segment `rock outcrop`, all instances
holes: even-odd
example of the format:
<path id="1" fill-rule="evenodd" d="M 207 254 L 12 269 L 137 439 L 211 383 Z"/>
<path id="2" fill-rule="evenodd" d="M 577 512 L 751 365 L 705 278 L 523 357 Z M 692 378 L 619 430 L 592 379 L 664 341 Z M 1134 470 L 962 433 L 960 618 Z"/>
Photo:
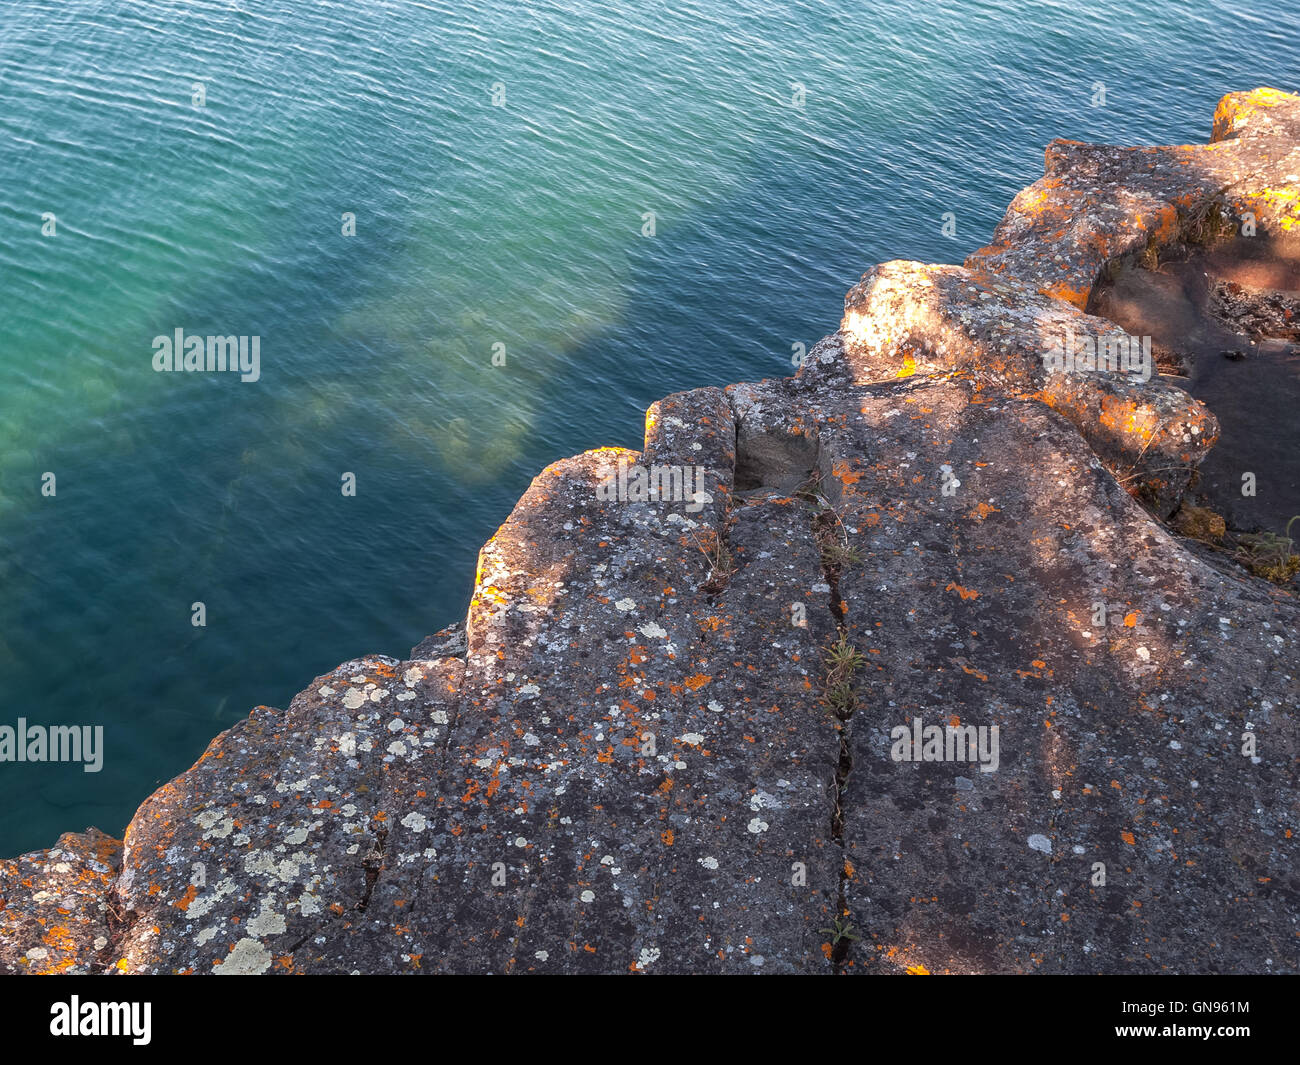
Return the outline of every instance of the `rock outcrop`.
<path id="1" fill-rule="evenodd" d="M 1042 355 L 1058 335 L 1110 337 L 1117 327 L 1087 312 L 1093 287 L 1118 260 L 1159 244 L 1205 239 L 1210 222 L 1252 213 L 1261 240 L 1289 241 L 1300 225 L 1300 97 L 1262 89 L 1223 98 L 1209 146 L 1135 149 L 1053 143 L 1044 178 L 1017 196 L 991 244 L 959 267 L 887 262 L 850 291 L 841 328 L 813 348 L 796 378 L 673 394 L 648 411 L 643 451 L 594 450 L 544 469 L 484 550 L 466 622 L 420 644 L 409 661 L 366 656 L 318 678 L 283 711 L 260 706 L 140 807 L 119 845 L 94 832 L 0 866 L 0 969 L 19 972 L 209 973 L 432 972 L 1296 972 L 1297 604 L 1294 594 L 1230 567 L 1163 525 L 1217 434 L 1213 413 L 1159 376 L 1053 371 Z M 910 739 L 938 725 L 940 761 Z"/>

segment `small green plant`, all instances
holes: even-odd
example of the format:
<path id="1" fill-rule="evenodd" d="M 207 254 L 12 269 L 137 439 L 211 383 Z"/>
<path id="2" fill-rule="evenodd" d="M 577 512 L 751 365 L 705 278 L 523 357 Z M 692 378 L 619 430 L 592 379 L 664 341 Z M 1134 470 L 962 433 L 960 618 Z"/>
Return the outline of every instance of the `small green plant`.
<path id="1" fill-rule="evenodd" d="M 1183 223 L 1181 228 L 1183 239 L 1188 243 L 1200 245 L 1212 245 L 1234 235 L 1236 231 L 1236 227 L 1230 216 L 1223 211 L 1223 206 L 1218 200 L 1208 200 L 1190 214 Z"/>
<path id="2" fill-rule="evenodd" d="M 818 542 L 821 565 L 828 571 L 842 569 L 845 565 L 862 561 L 860 553 L 850 545 L 847 531 L 839 514 L 820 491 L 820 475 L 816 471 L 794 491 L 794 497 L 810 505 L 816 513 L 814 519 L 814 534 Z"/>
<path id="3" fill-rule="evenodd" d="M 847 545 L 836 542 L 831 542 L 823 545 L 821 552 L 821 559 L 823 566 L 830 568 L 840 568 L 847 564 L 861 562 L 861 557 L 857 550 Z"/>
<path id="4" fill-rule="evenodd" d="M 850 643 L 845 635 L 841 634 L 836 642 L 826 649 L 825 656 L 830 672 L 837 675 L 850 675 L 866 663 L 865 657 Z"/>
<path id="5" fill-rule="evenodd" d="M 827 505 L 822 507 L 815 520 L 815 535 L 820 547 L 820 562 L 830 577 L 848 564 L 861 562 L 861 555 L 850 543 L 848 533 L 837 511 L 831 506 Z"/>
<path id="6" fill-rule="evenodd" d="M 854 674 L 866 664 L 866 657 L 848 641 L 846 634 L 841 633 L 837 641 L 822 651 L 826 669 L 824 687 L 826 701 L 838 718 L 846 721 L 851 714 L 856 701 L 856 695 L 853 683 Z"/>
<path id="7" fill-rule="evenodd" d="M 854 692 L 851 682 L 846 679 L 838 682 L 827 690 L 827 700 L 831 707 L 840 716 L 852 707 L 854 700 Z"/>
<path id="8" fill-rule="evenodd" d="M 734 571 L 734 563 L 723 534 L 719 533 L 707 533 L 703 541 L 698 534 L 693 534 L 697 547 L 704 556 L 709 566 L 709 574 L 704 587 L 714 590 L 720 589 L 727 579 Z"/>
<path id="9" fill-rule="evenodd" d="M 843 918 L 835 917 L 831 926 L 819 929 L 819 933 L 832 936 L 832 946 L 838 946 L 841 941 L 846 940 L 851 942 L 860 940 L 861 936 L 856 933 L 853 925 Z"/>
<path id="10" fill-rule="evenodd" d="M 1282 536 L 1269 532 L 1241 538 L 1236 554 L 1237 559 L 1255 575 L 1283 585 L 1293 579 L 1300 570 L 1300 555 L 1293 553 L 1294 541 L 1290 536 L 1291 526 L 1300 519 L 1300 514 L 1289 519 Z"/>

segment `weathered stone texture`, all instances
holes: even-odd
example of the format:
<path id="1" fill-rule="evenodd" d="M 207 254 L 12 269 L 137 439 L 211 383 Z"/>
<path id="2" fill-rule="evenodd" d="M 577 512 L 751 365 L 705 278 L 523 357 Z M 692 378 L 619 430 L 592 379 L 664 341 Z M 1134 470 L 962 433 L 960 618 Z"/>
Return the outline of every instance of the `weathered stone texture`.
<path id="1" fill-rule="evenodd" d="M 65 833 L 54 847 L 0 862 L 0 974 L 82 974 L 101 970 L 110 960 L 113 932 L 110 909 L 110 888 L 120 868 L 121 843 L 93 828 L 83 833 Z"/>
<path id="2" fill-rule="evenodd" d="M 1289 241 L 1300 232 L 1300 110 L 1294 95 L 1266 88 L 1226 95 L 1215 113 L 1212 142 L 1206 145 L 1136 148 L 1091 145 L 1057 139 L 1046 149 L 1044 177 L 1017 194 L 989 244 L 970 255 L 964 264 L 972 270 L 1023 283 L 1084 310 L 1110 262 L 1186 239 L 1203 239 L 1222 213 L 1234 227 L 1251 215 L 1260 235 Z"/>

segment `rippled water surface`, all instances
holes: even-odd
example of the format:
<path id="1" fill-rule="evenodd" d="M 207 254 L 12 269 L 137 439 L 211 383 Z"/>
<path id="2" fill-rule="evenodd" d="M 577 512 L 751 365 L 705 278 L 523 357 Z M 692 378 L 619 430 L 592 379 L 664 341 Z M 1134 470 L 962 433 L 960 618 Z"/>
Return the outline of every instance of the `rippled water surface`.
<path id="1" fill-rule="evenodd" d="M 1255 7 L 1209 2 L 994 3 L 707 2 L 572 3 L 7 0 L 0 4 L 0 723 L 103 724 L 104 768 L 0 763 L 0 855 L 33 848 L 89 823 L 119 833 L 137 804 L 258 702 L 281 706 L 313 676 L 365 651 L 397 654 L 464 613 L 478 549 L 545 463 L 599 444 L 638 445 L 644 407 L 673 390 L 790 373 L 792 344 L 810 344 L 836 326 L 844 292 L 871 263 L 896 257 L 956 262 L 985 240 L 1014 192 L 1041 174 L 1043 145 L 1055 136 L 1133 144 L 1204 140 L 1220 94 L 1261 84 L 1298 88 L 1298 0 Z M 152 339 L 180 327 L 191 333 L 261 337 L 261 378 L 152 372 Z M 207 627 L 191 626 L 191 603 L 206 604 Z M 339 492 L 344 471 L 357 475 L 355 499 Z M 356 213 L 356 236 L 341 234 L 342 213 Z M 45 471 L 57 474 L 54 498 L 39 491 Z M 957 215 L 956 237 L 941 233 L 945 211 Z"/>

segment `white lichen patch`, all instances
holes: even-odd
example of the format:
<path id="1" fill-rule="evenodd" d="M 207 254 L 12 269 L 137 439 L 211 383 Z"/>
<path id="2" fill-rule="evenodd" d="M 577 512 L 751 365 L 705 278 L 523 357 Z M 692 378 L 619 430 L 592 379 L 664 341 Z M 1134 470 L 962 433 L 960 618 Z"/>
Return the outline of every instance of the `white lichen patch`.
<path id="1" fill-rule="evenodd" d="M 304 864 L 309 868 L 314 864 L 314 860 L 303 852 L 298 852 L 277 862 L 268 851 L 254 851 L 244 857 L 244 870 L 250 874 L 272 876 L 284 883 L 289 883 L 297 879 Z"/>
<path id="2" fill-rule="evenodd" d="M 233 820 L 225 815 L 221 809 L 208 808 L 198 814 L 193 820 L 196 825 L 205 831 L 204 839 L 209 838 L 214 834 L 221 838 L 228 836 L 233 826 Z M 224 825 L 224 831 L 219 830 Z"/>
<path id="3" fill-rule="evenodd" d="M 233 879 L 227 877 L 213 885 L 211 890 L 200 895 L 191 901 L 186 911 L 186 916 L 190 919 L 196 919 L 206 916 L 221 899 L 233 893 L 236 889 Z"/>
<path id="4" fill-rule="evenodd" d="M 273 899 L 269 897 L 261 899 L 261 908 L 259 914 L 248 921 L 246 927 L 251 934 L 258 937 L 263 937 L 280 934 L 286 931 L 286 922 L 283 915 L 275 912 Z"/>
<path id="5" fill-rule="evenodd" d="M 219 975 L 254 975 L 266 972 L 271 967 L 272 957 L 270 952 L 262 943 L 250 938 L 246 938 L 239 941 L 222 963 L 213 967 L 213 971 Z"/>

